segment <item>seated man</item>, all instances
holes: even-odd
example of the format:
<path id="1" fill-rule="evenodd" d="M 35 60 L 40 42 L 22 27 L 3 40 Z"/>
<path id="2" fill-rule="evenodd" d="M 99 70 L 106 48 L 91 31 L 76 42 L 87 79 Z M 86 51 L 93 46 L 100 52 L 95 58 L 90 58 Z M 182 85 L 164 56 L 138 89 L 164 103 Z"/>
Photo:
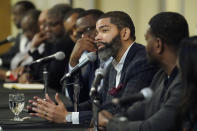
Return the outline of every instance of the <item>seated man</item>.
<path id="1" fill-rule="evenodd" d="M 62 91 L 60 82 L 59 84 L 60 79 L 63 75 L 65 70 L 67 68 L 69 57 L 73 48 L 74 44 L 71 40 L 65 33 L 63 25 L 63 21 L 65 14 L 72 8 L 66 4 L 57 4 L 44 13 L 45 21 L 43 26 L 42 24 L 42 31 L 36 35 L 36 36 L 33 40 L 32 47 L 36 50 L 30 51 L 29 50 L 29 54 L 34 60 L 54 54 L 59 51 L 60 51 L 64 52 L 66 57 L 61 61 L 53 61 L 48 64 L 47 67 L 48 73 L 49 71 L 48 78 L 48 86 L 58 91 Z M 43 82 L 43 76 L 42 71 L 43 73 L 43 64 L 38 64 L 33 64 L 35 65 L 31 66 L 31 70 L 30 73 L 33 78 L 34 81 L 39 82 Z M 44 51 L 41 53 L 39 49 L 36 49 L 37 48 L 42 45 L 44 45 Z M 25 73 L 24 76 L 25 78 Z"/>
<path id="2" fill-rule="evenodd" d="M 108 102 L 113 98 L 117 97 L 119 98 L 131 95 L 132 94 L 138 92 L 143 88 L 149 86 L 150 83 L 155 72 L 155 68 L 149 65 L 146 56 L 146 52 L 144 46 L 135 42 L 135 28 L 133 23 L 129 15 L 123 12 L 117 11 L 113 11 L 115 12 L 110 12 L 103 15 L 97 20 L 96 26 L 97 34 L 95 38 L 95 42 L 98 47 L 99 60 L 103 61 L 107 60 L 111 57 L 113 57 L 113 61 L 107 69 L 107 73 L 104 82 L 104 87 L 100 93 L 102 97 L 102 103 Z M 91 111 L 87 111 L 73 112 L 74 113 L 68 112 L 56 94 L 56 98 L 58 105 L 54 104 L 46 94 L 47 101 L 43 101 L 42 99 L 38 99 L 32 104 L 37 107 L 31 108 L 38 113 L 33 113 L 30 115 L 38 116 L 58 123 L 62 123 L 71 122 L 74 124 L 82 123 L 91 117 Z M 108 106 L 107 109 L 114 113 L 120 112 L 120 108 L 117 106 Z M 86 106 L 91 108 L 91 101 L 88 101 Z"/>
<path id="3" fill-rule="evenodd" d="M 101 126 L 105 126 L 107 123 L 107 130 L 112 131 L 114 130 L 119 131 L 126 131 L 130 130 L 135 131 L 168 131 L 173 130 L 173 126 L 175 121 L 176 109 L 179 104 L 182 89 L 181 85 L 180 74 L 176 66 L 177 56 L 177 52 L 180 46 L 180 41 L 184 38 L 189 36 L 188 25 L 184 17 L 177 13 L 169 12 L 162 12 L 152 17 L 149 23 L 149 27 L 145 36 L 147 43 L 147 50 L 149 62 L 158 64 L 162 68 L 157 73 L 154 78 L 151 84 L 151 87 L 155 92 L 151 99 L 149 100 L 136 103 L 127 110 L 126 116 L 128 119 L 128 121 L 124 119 L 117 117 L 111 120 L 111 115 L 105 111 L 101 112 L 99 116 L 99 122 Z"/>
<path id="4" fill-rule="evenodd" d="M 71 54 L 69 62 L 69 70 L 70 72 L 73 68 L 75 66 L 82 61 L 83 61 L 85 55 L 89 52 L 91 52 L 96 51 L 96 47 L 94 42 L 95 32 L 95 28 L 97 19 L 103 14 L 103 12 L 99 10 L 95 9 L 91 9 L 89 10 L 84 11 L 80 13 L 79 14 L 77 20 L 76 20 L 74 28 L 72 32 L 72 36 L 77 40 L 75 44 L 75 46 Z M 97 61 L 95 62 L 91 62 L 87 65 L 85 66 L 81 69 L 80 78 L 80 90 L 79 103 L 89 100 L 89 91 L 91 87 L 91 84 L 94 78 L 94 72 L 99 65 L 99 62 Z M 68 97 L 70 97 L 72 101 L 73 99 L 73 86 L 66 86 L 66 89 L 69 95 Z M 67 79 L 67 82 L 73 83 L 73 79 L 72 77 L 69 79 Z"/>

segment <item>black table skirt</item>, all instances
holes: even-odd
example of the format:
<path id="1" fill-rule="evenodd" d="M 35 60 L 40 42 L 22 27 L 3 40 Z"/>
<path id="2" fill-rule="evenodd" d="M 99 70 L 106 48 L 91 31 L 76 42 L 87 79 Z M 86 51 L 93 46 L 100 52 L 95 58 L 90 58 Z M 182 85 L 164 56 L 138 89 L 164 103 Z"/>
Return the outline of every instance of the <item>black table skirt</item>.
<path id="1" fill-rule="evenodd" d="M 88 125 L 73 125 L 68 123 L 66 124 L 60 124 L 52 123 L 40 118 L 31 116 L 26 112 L 21 112 L 20 115 L 21 118 L 28 116 L 32 118 L 27 120 L 27 119 L 22 122 L 17 122 L 9 120 L 11 119 L 15 116 L 14 115 L 9 108 L 8 101 L 9 92 L 10 93 L 16 93 L 14 92 L 24 93 L 25 95 L 25 108 L 27 104 L 28 106 L 28 100 L 33 98 L 33 96 L 38 96 L 44 98 L 44 91 L 42 90 L 20 90 L 6 89 L 1 86 L 0 89 L 0 125 L 3 129 L 3 131 L 8 131 L 10 130 L 17 131 L 60 131 L 66 130 L 67 131 L 82 131 L 88 128 Z M 72 104 L 67 98 L 60 94 L 60 97 L 63 101 L 66 106 L 71 106 Z M 50 97 L 54 100 L 55 93 L 57 92 L 53 91 L 55 90 L 49 89 L 49 93 Z"/>

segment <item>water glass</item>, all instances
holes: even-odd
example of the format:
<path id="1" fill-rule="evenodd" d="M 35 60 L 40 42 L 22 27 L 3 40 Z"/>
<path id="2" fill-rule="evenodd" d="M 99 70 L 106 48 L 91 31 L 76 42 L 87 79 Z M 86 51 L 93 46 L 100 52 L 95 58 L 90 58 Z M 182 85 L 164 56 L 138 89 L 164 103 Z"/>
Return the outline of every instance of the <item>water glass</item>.
<path id="1" fill-rule="evenodd" d="M 18 93 L 14 94 L 9 94 L 9 106 L 10 110 L 14 113 L 15 117 L 12 119 L 10 120 L 18 121 L 22 121 L 24 120 L 20 118 L 19 115 L 22 110 L 23 110 L 25 103 L 25 97 L 23 93 Z"/>

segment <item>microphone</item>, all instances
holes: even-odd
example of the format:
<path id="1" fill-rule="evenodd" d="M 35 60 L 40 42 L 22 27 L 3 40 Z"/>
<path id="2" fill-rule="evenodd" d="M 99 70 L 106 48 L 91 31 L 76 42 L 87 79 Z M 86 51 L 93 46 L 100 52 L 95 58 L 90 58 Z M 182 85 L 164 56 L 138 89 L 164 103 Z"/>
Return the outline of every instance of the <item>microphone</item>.
<path id="1" fill-rule="evenodd" d="M 133 103 L 139 101 L 150 99 L 152 97 L 153 93 L 152 89 L 148 88 L 143 88 L 140 92 L 140 93 L 135 94 L 128 97 L 122 98 L 120 99 L 116 98 L 112 99 L 111 103 L 115 105 L 125 105 Z"/>
<path id="2" fill-rule="evenodd" d="M 40 59 L 33 61 L 30 65 L 38 63 L 45 63 L 49 62 L 53 60 L 59 60 L 59 61 L 64 59 L 65 57 L 65 56 L 64 52 L 58 51 L 60 52 L 57 52 L 54 54 Z"/>
<path id="3" fill-rule="evenodd" d="M 102 68 L 100 68 L 96 70 L 95 73 L 95 77 L 92 84 L 92 88 L 91 88 L 89 96 L 91 96 L 97 91 L 97 87 L 99 86 L 101 81 L 104 77 L 106 73 L 106 69 Z"/>
<path id="4" fill-rule="evenodd" d="M 11 36 L 9 36 L 4 40 L 0 41 L 0 45 L 4 45 L 3 44 L 15 41 L 15 37 Z"/>
<path id="5" fill-rule="evenodd" d="M 71 71 L 67 73 L 61 78 L 60 83 L 65 79 L 71 76 L 71 75 L 75 73 L 84 66 L 90 62 L 94 62 L 95 61 L 97 57 L 95 52 L 91 52 L 87 54 L 86 53 L 85 59 L 74 67 Z"/>

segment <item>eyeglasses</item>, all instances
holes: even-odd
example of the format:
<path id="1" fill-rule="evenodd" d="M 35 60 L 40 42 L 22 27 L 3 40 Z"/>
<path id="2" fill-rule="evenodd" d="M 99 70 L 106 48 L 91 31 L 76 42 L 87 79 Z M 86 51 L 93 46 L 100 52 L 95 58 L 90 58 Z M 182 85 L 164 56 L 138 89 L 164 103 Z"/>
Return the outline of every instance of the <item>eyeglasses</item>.
<path id="1" fill-rule="evenodd" d="M 81 31 L 78 31 L 76 36 L 77 38 L 81 38 L 83 34 L 84 35 L 89 36 L 89 37 L 95 34 L 96 33 L 95 26 L 92 26 L 88 27 Z"/>
<path id="2" fill-rule="evenodd" d="M 89 27 L 85 28 L 85 29 L 82 34 L 85 35 L 91 35 L 89 34 L 95 33 L 95 26 L 93 26 Z"/>
<path id="3" fill-rule="evenodd" d="M 57 22 L 49 22 L 48 21 L 47 26 L 52 27 L 54 27 L 61 23 L 60 21 L 55 21 Z"/>

